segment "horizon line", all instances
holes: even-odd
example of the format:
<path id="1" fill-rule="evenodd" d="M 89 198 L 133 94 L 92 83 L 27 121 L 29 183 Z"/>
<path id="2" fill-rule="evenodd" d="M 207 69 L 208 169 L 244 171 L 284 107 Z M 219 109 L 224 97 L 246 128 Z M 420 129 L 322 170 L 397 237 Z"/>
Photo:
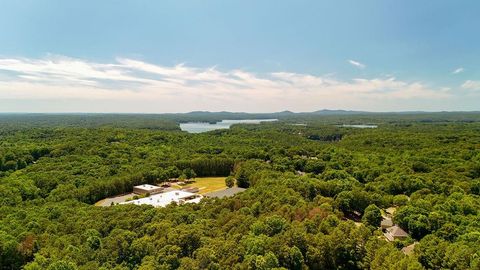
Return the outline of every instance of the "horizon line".
<path id="1" fill-rule="evenodd" d="M 407 113 L 480 113 L 480 110 L 431 110 L 433 111 L 425 110 L 412 110 L 390 111 L 371 111 L 355 110 L 333 109 L 320 109 L 322 110 L 310 111 L 293 111 L 289 110 L 269 112 L 257 112 L 235 111 L 217 111 L 199 110 L 184 112 L 100 112 L 96 111 L 88 112 L 87 111 L 81 112 L 36 112 L 32 111 L 30 112 L 26 111 L 18 112 L 0 112 L 0 114 L 46 114 L 69 115 L 82 114 L 104 114 L 127 115 L 157 115 L 180 114 L 203 113 L 221 113 L 244 114 L 279 114 L 283 113 L 302 114 L 308 114 L 326 112 L 336 112 L 351 113 L 360 114 L 364 113 L 375 114 L 384 114 Z"/>

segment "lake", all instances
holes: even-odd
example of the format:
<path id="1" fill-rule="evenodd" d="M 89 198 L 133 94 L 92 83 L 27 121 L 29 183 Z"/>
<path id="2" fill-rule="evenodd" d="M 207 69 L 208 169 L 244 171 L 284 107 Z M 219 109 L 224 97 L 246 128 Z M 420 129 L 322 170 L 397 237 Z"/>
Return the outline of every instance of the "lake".
<path id="1" fill-rule="evenodd" d="M 182 131 L 186 131 L 190 133 L 200 133 L 220 129 L 229 129 L 231 125 L 244 123 L 245 124 L 259 124 L 262 122 L 269 122 L 276 121 L 279 119 L 246 119 L 242 120 L 223 120 L 214 124 L 211 124 L 207 122 L 194 122 L 180 123 L 180 127 Z"/>
<path id="2" fill-rule="evenodd" d="M 379 127 L 376 125 L 372 125 L 360 124 L 352 125 L 344 124 L 339 127 L 344 127 L 359 128 L 375 128 Z"/>

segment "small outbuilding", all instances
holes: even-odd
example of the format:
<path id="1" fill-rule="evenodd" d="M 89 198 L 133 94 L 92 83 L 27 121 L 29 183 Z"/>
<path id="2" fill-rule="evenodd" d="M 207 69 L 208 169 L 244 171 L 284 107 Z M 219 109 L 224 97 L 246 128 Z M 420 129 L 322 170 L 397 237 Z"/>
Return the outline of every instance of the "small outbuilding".
<path id="1" fill-rule="evenodd" d="M 133 193 L 140 195 L 150 194 L 151 195 L 161 193 L 163 190 L 163 188 L 158 186 L 148 184 L 144 184 L 142 185 L 134 186 L 133 189 Z"/>

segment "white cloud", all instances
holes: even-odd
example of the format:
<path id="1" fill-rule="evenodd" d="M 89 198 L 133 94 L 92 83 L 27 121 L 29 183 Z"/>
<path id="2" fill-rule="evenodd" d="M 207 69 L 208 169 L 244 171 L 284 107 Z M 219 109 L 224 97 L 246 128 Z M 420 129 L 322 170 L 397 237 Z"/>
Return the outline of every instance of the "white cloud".
<path id="1" fill-rule="evenodd" d="M 452 70 L 452 74 L 458 74 L 463 72 L 464 70 L 465 69 L 461 67 L 459 68 L 458 68 L 453 71 Z"/>
<path id="2" fill-rule="evenodd" d="M 362 69 L 366 68 L 366 65 L 363 64 L 357 61 L 352 60 L 348 60 L 349 63 L 354 66 L 360 69 Z"/>
<path id="3" fill-rule="evenodd" d="M 220 71 L 214 67 L 206 68 L 190 67 L 185 65 L 167 66 L 156 65 L 137 60 L 121 58 L 112 63 L 100 63 L 59 56 L 51 56 L 43 59 L 11 58 L 0 59 L 0 107 L 7 105 L 18 111 L 25 104 L 50 104 L 37 110 L 48 111 L 162 112 L 182 112 L 196 110 L 219 110 L 260 112 L 286 110 L 305 111 L 327 108 L 333 109 L 340 108 L 389 111 L 394 110 L 423 109 L 429 108 L 411 108 L 408 104 L 413 100 L 429 104 L 436 100 L 444 102 L 452 95 L 449 89 L 434 89 L 420 82 L 405 82 L 392 77 L 384 78 L 340 80 L 330 75 L 321 76 L 284 72 L 261 74 L 240 70 Z M 464 88 L 471 87 L 472 82 L 464 83 Z M 36 107 L 28 107 L 30 111 L 37 111 Z"/>
<path id="4" fill-rule="evenodd" d="M 480 90 L 480 81 L 467 80 L 462 84 L 462 88 L 470 90 Z"/>

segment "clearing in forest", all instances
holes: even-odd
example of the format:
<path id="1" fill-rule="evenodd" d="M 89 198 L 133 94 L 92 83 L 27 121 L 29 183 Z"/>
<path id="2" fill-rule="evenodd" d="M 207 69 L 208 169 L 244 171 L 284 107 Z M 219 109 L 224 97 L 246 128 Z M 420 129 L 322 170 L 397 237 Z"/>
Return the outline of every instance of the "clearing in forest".
<path id="1" fill-rule="evenodd" d="M 225 177 L 197 177 L 199 178 L 195 178 L 195 182 L 193 183 L 187 184 L 182 186 L 182 188 L 194 187 L 198 187 L 199 189 L 199 194 L 203 194 L 208 193 L 214 191 L 222 190 L 227 188 L 225 184 Z"/>

